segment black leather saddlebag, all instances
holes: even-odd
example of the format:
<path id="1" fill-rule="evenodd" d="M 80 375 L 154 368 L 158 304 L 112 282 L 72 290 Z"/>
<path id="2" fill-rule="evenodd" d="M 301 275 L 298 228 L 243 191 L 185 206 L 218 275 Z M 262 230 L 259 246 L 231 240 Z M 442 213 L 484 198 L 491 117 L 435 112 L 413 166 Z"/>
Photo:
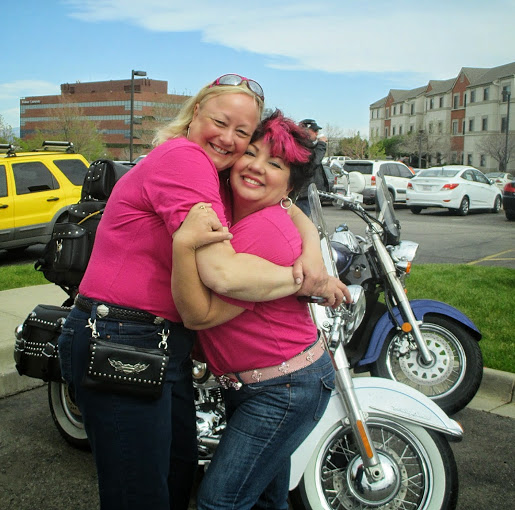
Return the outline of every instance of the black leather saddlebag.
<path id="1" fill-rule="evenodd" d="M 24 375 L 46 381 L 61 381 L 57 341 L 66 318 L 71 309 L 67 307 L 40 304 L 36 306 L 23 323 L 22 338 L 16 340 L 14 352 L 15 365 L 20 375 Z"/>

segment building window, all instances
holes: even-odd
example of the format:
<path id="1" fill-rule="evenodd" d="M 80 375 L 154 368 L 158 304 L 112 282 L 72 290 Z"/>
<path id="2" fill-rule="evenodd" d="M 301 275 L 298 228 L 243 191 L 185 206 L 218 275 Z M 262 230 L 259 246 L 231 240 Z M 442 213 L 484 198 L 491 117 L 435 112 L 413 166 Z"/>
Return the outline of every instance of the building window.
<path id="1" fill-rule="evenodd" d="M 389 137 L 388 136 L 388 128 L 385 128 L 384 132 L 385 134 L 385 138 Z"/>
<path id="2" fill-rule="evenodd" d="M 476 92 L 475 90 L 471 90 L 470 93 L 470 102 L 473 103 L 476 101 Z"/>
<path id="3" fill-rule="evenodd" d="M 410 106 L 410 114 L 413 115 L 415 111 L 415 106 L 413 102 Z"/>
<path id="4" fill-rule="evenodd" d="M 409 133 L 413 133 L 414 129 L 414 126 L 412 125 L 410 125 L 409 129 Z"/>
<path id="5" fill-rule="evenodd" d="M 400 105 L 400 114 L 403 114 L 403 105 Z"/>
<path id="6" fill-rule="evenodd" d="M 506 132 L 506 122 L 507 118 L 506 117 L 502 117 L 501 120 L 501 132 L 504 133 Z"/>
<path id="7" fill-rule="evenodd" d="M 394 125 L 392 128 L 392 136 L 395 136 L 396 134 L 396 128 Z"/>
<path id="8" fill-rule="evenodd" d="M 474 130 L 474 119 L 472 118 L 470 119 L 469 120 L 469 132 L 473 132 Z"/>
<path id="9" fill-rule="evenodd" d="M 444 98 L 443 96 L 439 98 L 439 106 L 441 109 L 444 105 Z"/>
<path id="10" fill-rule="evenodd" d="M 482 131 L 487 131 L 488 129 L 488 117 L 483 117 L 482 120 Z"/>
<path id="11" fill-rule="evenodd" d="M 452 134 L 455 135 L 458 133 L 458 121 L 456 120 L 455 119 L 452 123 Z"/>
<path id="12" fill-rule="evenodd" d="M 438 133 L 441 134 L 443 133 L 443 124 L 440 120 L 440 122 L 438 122 Z"/>
<path id="13" fill-rule="evenodd" d="M 430 98 L 429 103 L 429 109 L 433 109 L 434 107 L 434 98 Z"/>
<path id="14" fill-rule="evenodd" d="M 390 117 L 390 109 L 388 108 L 386 108 L 386 119 L 389 119 Z"/>
<path id="15" fill-rule="evenodd" d="M 462 122 L 462 133 L 465 134 L 465 130 L 466 122 L 464 119 Z"/>
<path id="16" fill-rule="evenodd" d="M 467 154 L 467 165 L 472 165 L 472 154 L 468 153 L 470 154 Z"/>
<path id="17" fill-rule="evenodd" d="M 486 156 L 483 154 L 481 154 L 480 157 L 480 167 L 485 167 L 486 165 Z"/>
<path id="18" fill-rule="evenodd" d="M 455 94 L 453 98 L 453 108 L 456 109 L 458 108 L 459 104 L 459 95 L 457 94 Z"/>
<path id="19" fill-rule="evenodd" d="M 393 109 L 393 115 L 396 115 L 396 106 L 394 106 Z"/>
<path id="20" fill-rule="evenodd" d="M 483 90 L 483 99 L 484 101 L 488 101 L 489 99 L 489 87 L 485 87 Z"/>
<path id="21" fill-rule="evenodd" d="M 403 130 L 401 125 L 400 127 L 399 125 L 399 135 L 402 135 Z"/>
<path id="22" fill-rule="evenodd" d="M 506 94 L 509 93 L 511 93 L 511 89 L 510 85 L 506 85 L 502 87 L 501 100 L 503 102 L 507 102 L 507 98 Z"/>
<path id="23" fill-rule="evenodd" d="M 433 123 L 431 122 L 430 121 L 428 130 L 431 135 L 433 132 Z"/>

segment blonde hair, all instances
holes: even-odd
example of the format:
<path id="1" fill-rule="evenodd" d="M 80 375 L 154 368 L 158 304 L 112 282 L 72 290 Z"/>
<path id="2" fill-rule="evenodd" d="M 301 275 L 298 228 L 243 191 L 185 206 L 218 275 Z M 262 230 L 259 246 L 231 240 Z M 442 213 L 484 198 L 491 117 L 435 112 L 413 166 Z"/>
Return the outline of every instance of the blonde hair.
<path id="1" fill-rule="evenodd" d="M 264 102 L 253 92 L 248 87 L 245 81 L 238 85 L 223 85 L 211 86 L 211 84 L 205 86 L 194 96 L 187 100 L 183 105 L 178 114 L 172 121 L 158 129 L 152 143 L 155 146 L 162 144 L 169 139 L 187 135 L 188 128 L 193 118 L 194 110 L 197 104 L 201 107 L 208 100 L 214 97 L 225 94 L 243 93 L 252 97 L 255 101 L 260 119 L 264 108 Z"/>

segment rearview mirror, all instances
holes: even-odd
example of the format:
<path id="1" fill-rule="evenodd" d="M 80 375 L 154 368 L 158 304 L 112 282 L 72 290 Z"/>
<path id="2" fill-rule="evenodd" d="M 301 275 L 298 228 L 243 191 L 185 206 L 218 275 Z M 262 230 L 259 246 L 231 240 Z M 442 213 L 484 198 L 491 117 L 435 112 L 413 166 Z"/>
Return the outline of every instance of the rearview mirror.
<path id="1" fill-rule="evenodd" d="M 343 167 L 341 163 L 335 160 L 332 160 L 330 164 L 330 170 L 332 174 L 338 177 L 342 176 L 344 172 Z"/>

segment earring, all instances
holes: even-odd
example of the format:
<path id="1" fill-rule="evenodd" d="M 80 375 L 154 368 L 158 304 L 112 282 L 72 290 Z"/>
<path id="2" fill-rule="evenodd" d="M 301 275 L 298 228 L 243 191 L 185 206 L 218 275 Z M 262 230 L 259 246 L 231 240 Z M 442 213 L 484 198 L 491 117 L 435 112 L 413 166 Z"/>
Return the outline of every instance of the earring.
<path id="1" fill-rule="evenodd" d="M 190 127 L 188 126 L 186 138 L 190 139 L 189 138 L 190 130 Z"/>
<path id="2" fill-rule="evenodd" d="M 286 197 L 281 199 L 280 204 L 281 208 L 285 209 L 286 210 L 290 208 L 292 206 L 293 202 L 291 198 L 290 197 Z M 284 205 L 284 203 L 285 202 L 289 205 Z M 287 202 L 288 200 L 289 202 L 289 203 Z"/>

